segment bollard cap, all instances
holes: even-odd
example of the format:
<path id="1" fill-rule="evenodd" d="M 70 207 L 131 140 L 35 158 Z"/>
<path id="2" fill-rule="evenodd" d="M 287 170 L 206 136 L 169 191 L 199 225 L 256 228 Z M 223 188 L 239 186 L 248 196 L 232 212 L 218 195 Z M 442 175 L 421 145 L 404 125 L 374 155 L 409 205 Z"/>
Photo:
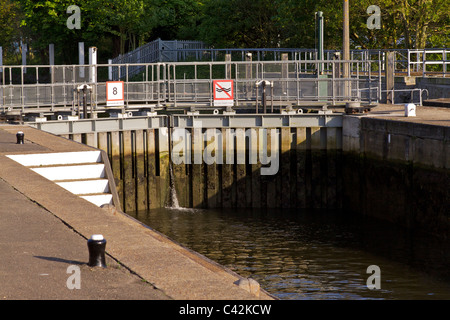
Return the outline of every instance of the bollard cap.
<path id="1" fill-rule="evenodd" d="M 90 239 L 94 241 L 99 241 L 104 240 L 104 239 L 103 235 L 99 234 L 93 234 L 95 235 L 91 235 Z"/>

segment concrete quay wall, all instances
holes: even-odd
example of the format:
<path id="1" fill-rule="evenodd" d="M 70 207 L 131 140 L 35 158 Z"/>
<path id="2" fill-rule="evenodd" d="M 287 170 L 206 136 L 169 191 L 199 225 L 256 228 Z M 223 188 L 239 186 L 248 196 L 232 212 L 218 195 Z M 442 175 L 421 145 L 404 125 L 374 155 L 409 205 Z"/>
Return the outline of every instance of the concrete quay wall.
<path id="1" fill-rule="evenodd" d="M 426 89 L 428 92 L 428 99 L 450 98 L 450 78 L 436 77 L 416 77 L 416 87 L 422 89 Z"/>
<path id="2" fill-rule="evenodd" d="M 392 119 L 384 119 L 380 117 L 369 117 L 345 116 L 343 123 L 343 143 L 344 207 L 349 210 L 384 219 L 408 228 L 412 230 L 422 230 L 446 238 L 450 236 L 450 196 L 449 191 L 450 173 L 450 128 L 443 119 L 438 126 L 429 121 L 416 122 L 403 120 L 406 118 Z"/>

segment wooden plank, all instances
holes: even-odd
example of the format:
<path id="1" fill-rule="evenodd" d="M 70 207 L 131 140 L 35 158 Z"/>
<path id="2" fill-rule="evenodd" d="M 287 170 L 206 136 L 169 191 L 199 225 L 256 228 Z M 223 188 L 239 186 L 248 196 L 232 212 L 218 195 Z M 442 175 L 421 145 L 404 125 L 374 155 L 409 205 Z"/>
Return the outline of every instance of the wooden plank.
<path id="1" fill-rule="evenodd" d="M 235 206 L 235 202 L 233 202 L 233 171 L 234 155 L 233 151 L 234 141 L 234 136 L 231 128 L 222 128 L 222 147 L 222 152 L 224 156 L 223 161 L 221 175 L 222 173 L 222 207 L 226 208 L 230 208 Z"/>
<path id="2" fill-rule="evenodd" d="M 135 137 L 135 146 L 136 168 L 135 176 L 136 186 L 136 211 L 143 211 L 147 209 L 147 190 L 146 173 L 145 154 L 146 150 L 145 146 L 144 130 L 136 130 Z"/>
<path id="3" fill-rule="evenodd" d="M 217 163 L 217 155 L 218 145 L 217 141 L 218 137 L 214 129 L 207 129 L 205 133 L 206 133 L 206 141 L 204 155 L 204 160 L 206 164 L 206 182 L 207 204 L 208 208 L 216 208 L 218 201 L 218 186 Z"/>
<path id="4" fill-rule="evenodd" d="M 157 189 L 156 164 L 156 138 L 155 129 L 148 129 L 147 132 L 147 178 L 148 206 L 150 210 L 160 207 L 160 201 L 158 195 Z"/>
<path id="5" fill-rule="evenodd" d="M 241 128 L 237 128 L 236 131 L 236 157 L 237 161 L 236 166 L 237 203 L 237 208 L 242 208 L 246 206 L 246 168 L 245 161 L 246 163 L 245 154 L 246 148 L 245 133 L 245 129 Z"/>
<path id="6" fill-rule="evenodd" d="M 193 159 L 192 164 L 192 177 L 191 181 L 192 199 L 192 206 L 195 208 L 200 208 L 205 206 L 204 197 L 204 183 L 203 160 L 203 136 L 201 128 L 194 128 L 192 134 L 192 155 Z"/>
<path id="7" fill-rule="evenodd" d="M 82 143 L 82 134 L 73 134 L 72 136 L 72 140 L 79 143 Z"/>
<path id="8" fill-rule="evenodd" d="M 122 208 L 124 208 L 124 200 L 123 185 L 122 172 L 121 159 L 122 155 L 121 150 L 122 145 L 120 136 L 120 132 L 115 131 L 110 133 L 111 144 L 111 152 L 110 150 L 111 158 L 111 166 L 113 173 L 117 190 Z"/>
<path id="9" fill-rule="evenodd" d="M 327 168 L 327 209 L 337 209 L 337 138 L 338 132 L 337 128 L 327 128 L 327 150 L 326 154 Z"/>
<path id="10" fill-rule="evenodd" d="M 256 128 L 253 130 L 251 130 L 249 150 L 250 154 L 249 161 L 250 159 L 251 173 L 251 198 L 252 202 L 251 204 L 252 208 L 261 208 L 261 163 L 259 159 L 260 149 L 260 145 L 259 143 L 260 139 L 260 135 L 263 130 Z"/>
<path id="11" fill-rule="evenodd" d="M 186 179 L 185 160 L 179 159 L 181 160 L 172 161 L 173 174 L 174 178 L 174 184 L 178 201 L 181 207 L 187 207 L 188 203 L 187 196 L 187 187 L 188 185 Z M 177 138 L 176 142 L 174 137 L 172 140 L 173 148 L 174 151 L 172 153 L 174 158 L 176 156 L 180 158 L 186 156 L 186 142 L 187 136 Z M 179 129 L 171 129 L 174 130 L 181 130 Z"/>
<path id="12" fill-rule="evenodd" d="M 312 206 L 317 209 L 321 208 L 322 197 L 321 176 L 321 146 L 320 127 L 312 127 L 311 130 L 311 193 Z"/>
<path id="13" fill-rule="evenodd" d="M 266 194 L 266 203 L 268 208 L 276 208 L 278 204 L 277 201 L 277 185 L 278 177 L 280 173 L 280 169 L 276 174 L 272 175 L 265 175 L 267 193 Z M 275 128 L 271 128 L 267 130 L 267 155 L 272 158 L 274 158 L 274 153 L 279 152 L 278 147 L 279 147 L 277 141 L 272 141 L 273 139 L 278 140 L 278 135 Z"/>
<path id="14" fill-rule="evenodd" d="M 259 167 L 260 175 L 260 197 L 261 207 L 266 208 L 267 206 L 267 190 L 268 176 L 261 173 L 261 169 L 266 163 L 268 156 L 269 156 L 268 151 L 267 135 L 269 131 L 265 128 L 259 130 L 258 137 L 258 144 L 259 156 L 258 160 L 260 164 L 260 169 Z"/>
<path id="15" fill-rule="evenodd" d="M 109 155 L 108 144 L 108 139 L 107 132 L 99 132 L 98 135 L 98 148 L 104 151 Z"/>
<path id="16" fill-rule="evenodd" d="M 306 208 L 306 147 L 306 128 L 296 128 L 296 188 L 297 192 L 296 201 L 296 208 Z"/>
<path id="17" fill-rule="evenodd" d="M 290 128 L 281 128 L 281 153 L 280 162 L 281 176 L 280 174 L 281 182 L 281 187 L 280 191 L 281 195 L 281 208 L 290 208 L 290 204 L 291 200 L 290 195 L 290 186 L 291 182 L 290 167 L 290 147 L 291 145 Z"/>
<path id="18" fill-rule="evenodd" d="M 124 190 L 124 212 L 132 212 L 136 211 L 136 201 L 135 182 L 133 174 L 133 140 L 131 131 L 123 131 L 123 168 Z"/>
<path id="19" fill-rule="evenodd" d="M 98 147 L 97 144 L 97 133 L 86 133 L 86 145 L 96 148 Z"/>
<path id="20" fill-rule="evenodd" d="M 160 203 L 160 207 L 165 207 L 169 198 L 170 185 L 169 174 L 169 160 L 168 129 L 166 128 L 160 128 L 158 137 L 159 141 L 159 162 L 160 172 L 159 181 Z"/>
<path id="21" fill-rule="evenodd" d="M 320 164 L 321 168 L 320 169 L 321 191 L 321 203 L 320 208 L 327 208 L 328 194 L 328 176 L 327 153 L 327 127 L 321 127 L 320 132 Z"/>

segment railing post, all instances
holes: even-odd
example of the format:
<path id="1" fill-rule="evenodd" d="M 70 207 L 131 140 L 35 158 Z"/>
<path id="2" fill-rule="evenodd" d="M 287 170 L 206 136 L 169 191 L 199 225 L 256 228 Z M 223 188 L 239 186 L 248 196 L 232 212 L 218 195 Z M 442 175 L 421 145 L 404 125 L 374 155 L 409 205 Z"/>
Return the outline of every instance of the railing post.
<path id="1" fill-rule="evenodd" d="M 425 77 L 426 69 L 426 52 L 423 48 L 422 53 L 422 77 Z"/>
<path id="2" fill-rule="evenodd" d="M 407 49 L 407 76 L 409 77 L 411 76 L 410 67 L 410 51 L 411 50 Z"/>
<path id="3" fill-rule="evenodd" d="M 90 77 L 89 81 L 91 84 L 93 93 L 95 98 L 95 106 L 97 106 L 97 55 L 97 48 L 95 47 L 90 47 L 89 50 L 89 57 L 90 73 Z"/>
<path id="4" fill-rule="evenodd" d="M 80 66 L 85 64 L 84 44 L 84 43 L 85 42 L 79 42 L 78 45 L 79 64 L 80 65 L 79 74 L 80 79 L 85 77 L 85 68 Z"/>

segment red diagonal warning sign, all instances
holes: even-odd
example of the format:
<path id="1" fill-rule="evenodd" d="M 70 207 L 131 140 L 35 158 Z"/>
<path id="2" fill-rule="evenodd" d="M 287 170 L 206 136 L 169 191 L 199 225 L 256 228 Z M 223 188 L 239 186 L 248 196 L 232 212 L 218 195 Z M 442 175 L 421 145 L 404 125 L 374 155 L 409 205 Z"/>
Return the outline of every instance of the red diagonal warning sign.
<path id="1" fill-rule="evenodd" d="M 214 86 L 213 84 L 214 90 L 214 99 L 217 100 L 232 100 L 233 98 L 233 81 L 231 80 L 214 80 Z"/>
<path id="2" fill-rule="evenodd" d="M 225 93 L 228 97 L 229 98 L 231 99 L 232 97 L 231 93 L 230 93 L 232 89 L 230 86 L 230 88 L 226 88 L 225 90 L 225 88 L 221 86 L 219 82 L 217 82 L 216 85 L 216 89 L 215 89 L 217 93 Z"/>

